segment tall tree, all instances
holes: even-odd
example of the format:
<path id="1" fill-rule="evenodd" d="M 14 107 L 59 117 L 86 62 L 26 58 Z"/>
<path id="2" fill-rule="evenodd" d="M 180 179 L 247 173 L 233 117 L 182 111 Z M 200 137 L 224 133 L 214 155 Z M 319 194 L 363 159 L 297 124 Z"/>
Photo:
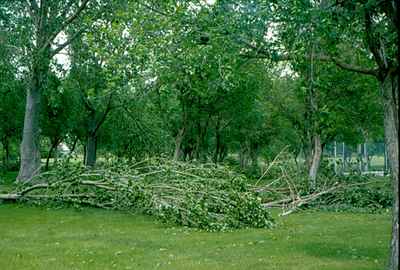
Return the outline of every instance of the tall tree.
<path id="1" fill-rule="evenodd" d="M 87 7 L 89 0 L 75 1 L 26 0 L 24 5 L 11 0 L 15 6 L 20 8 L 20 12 L 15 16 L 23 16 L 26 14 L 29 19 L 27 27 L 31 29 L 32 37 L 29 44 L 25 45 L 30 54 L 29 73 L 29 82 L 27 88 L 25 113 L 23 133 L 21 147 L 21 161 L 19 173 L 17 179 L 20 181 L 27 181 L 39 172 L 41 164 L 39 139 L 40 137 L 40 128 L 39 124 L 41 96 L 46 83 L 51 61 L 57 54 L 70 44 L 73 39 L 81 33 L 81 31 L 76 32 L 72 38 L 59 42 L 58 36 L 76 21 L 76 20 Z"/>

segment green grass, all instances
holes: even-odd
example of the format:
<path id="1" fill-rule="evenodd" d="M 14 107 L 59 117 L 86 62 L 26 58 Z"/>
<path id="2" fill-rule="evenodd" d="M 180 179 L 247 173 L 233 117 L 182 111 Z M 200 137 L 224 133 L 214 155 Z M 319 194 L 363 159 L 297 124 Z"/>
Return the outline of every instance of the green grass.
<path id="1" fill-rule="evenodd" d="M 277 218 L 278 226 L 272 230 L 256 229 L 241 230 L 225 233 L 208 233 L 182 228 L 172 228 L 157 222 L 152 217 L 95 209 L 50 209 L 11 204 L 0 204 L 0 269 L 52 269 L 190 269 L 249 269 L 253 270 L 262 269 L 297 270 L 312 269 L 319 270 L 338 269 L 342 270 L 367 269 L 383 269 L 387 257 L 390 231 L 390 214 L 359 214 L 320 212 L 305 212 L 293 214 L 283 218 Z"/>

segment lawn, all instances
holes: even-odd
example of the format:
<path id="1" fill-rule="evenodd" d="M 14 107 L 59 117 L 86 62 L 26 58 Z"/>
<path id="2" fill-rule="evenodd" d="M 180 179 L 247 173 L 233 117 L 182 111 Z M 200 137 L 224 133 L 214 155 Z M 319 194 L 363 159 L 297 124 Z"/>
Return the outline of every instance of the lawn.
<path id="1" fill-rule="evenodd" d="M 260 269 L 299 270 L 312 269 L 319 270 L 338 269 L 342 270 L 383 269 L 388 253 L 388 246 L 390 234 L 390 214 L 376 214 L 317 212 L 307 212 L 297 213 L 284 217 L 277 217 L 277 226 L 272 229 L 252 229 L 223 233 L 208 233 L 179 227 L 175 228 L 159 223 L 150 217 L 96 209 L 54 209 L 12 204 L 0 204 L 0 269 L 49 269 L 53 270 L 62 269 L 203 269 L 211 270 L 218 269 Z"/>

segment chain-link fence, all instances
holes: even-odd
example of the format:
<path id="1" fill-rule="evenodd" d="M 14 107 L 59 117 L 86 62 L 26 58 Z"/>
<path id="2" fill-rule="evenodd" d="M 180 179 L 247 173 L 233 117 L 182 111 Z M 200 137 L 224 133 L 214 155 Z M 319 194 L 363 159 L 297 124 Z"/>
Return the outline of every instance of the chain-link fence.
<path id="1" fill-rule="evenodd" d="M 324 158 L 329 161 L 329 164 L 334 167 L 335 173 L 340 174 L 354 173 L 369 174 L 384 175 L 390 172 L 386 148 L 384 142 L 366 142 L 361 144 L 353 145 L 342 142 L 333 142 L 326 145 L 324 149 Z"/>

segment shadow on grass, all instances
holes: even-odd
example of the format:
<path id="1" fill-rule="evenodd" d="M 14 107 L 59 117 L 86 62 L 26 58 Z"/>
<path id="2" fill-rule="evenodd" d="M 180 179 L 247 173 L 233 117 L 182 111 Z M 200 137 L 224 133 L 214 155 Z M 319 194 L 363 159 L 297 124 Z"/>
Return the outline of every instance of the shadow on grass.
<path id="1" fill-rule="evenodd" d="M 352 240 L 347 243 L 319 242 L 308 242 L 301 245 L 296 246 L 296 249 L 310 256 L 321 258 L 325 258 L 342 261 L 349 260 L 349 261 L 360 260 L 364 261 L 367 260 L 371 261 L 379 260 L 381 261 L 385 259 L 387 255 L 387 249 L 384 244 L 381 249 L 377 249 L 376 245 L 374 246 L 360 246 L 359 243 L 352 243 Z"/>

